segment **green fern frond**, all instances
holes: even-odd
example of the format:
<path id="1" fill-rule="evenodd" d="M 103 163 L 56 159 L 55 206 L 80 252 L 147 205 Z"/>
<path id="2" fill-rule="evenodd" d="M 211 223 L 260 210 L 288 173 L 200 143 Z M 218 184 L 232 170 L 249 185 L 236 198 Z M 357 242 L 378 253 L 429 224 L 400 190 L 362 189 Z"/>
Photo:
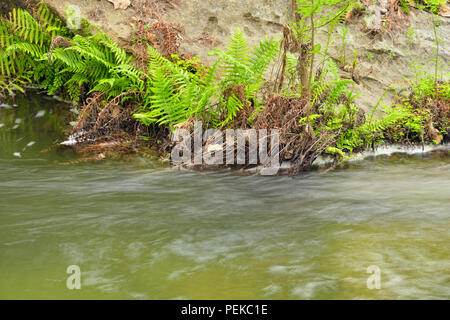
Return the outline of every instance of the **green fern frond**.
<path id="1" fill-rule="evenodd" d="M 20 42 L 14 44 L 10 46 L 5 50 L 5 55 L 9 55 L 13 53 L 19 53 L 19 52 L 30 55 L 34 58 L 41 58 L 44 56 L 44 52 L 42 48 L 37 45 L 24 42 Z"/>
<path id="2" fill-rule="evenodd" d="M 265 41 L 260 42 L 259 46 L 255 46 L 250 59 L 250 68 L 253 72 L 257 78 L 261 78 L 269 65 L 273 62 L 279 53 L 279 42 L 272 39 L 266 38 Z"/>
<path id="3" fill-rule="evenodd" d="M 68 70 L 74 73 L 82 73 L 85 69 L 86 71 L 86 64 L 84 60 L 74 51 L 61 48 L 57 48 L 53 50 L 51 58 L 53 62 L 53 64 L 56 60 L 61 62 L 67 66 Z"/>
<path id="4" fill-rule="evenodd" d="M 142 80 L 143 76 L 143 73 L 139 70 L 130 65 L 126 64 L 122 64 L 115 66 L 111 71 L 112 73 L 119 76 L 123 76 L 127 77 L 130 81 L 134 83 L 140 88 L 144 85 L 144 81 Z"/>
<path id="5" fill-rule="evenodd" d="M 103 51 L 99 47 L 94 45 L 88 38 L 84 38 L 78 35 L 74 37 L 72 46 L 65 49 L 68 51 L 74 51 L 78 53 L 82 57 L 86 59 L 90 59 L 103 65 L 107 68 L 111 68 L 114 66 L 112 62 L 108 61 L 107 57 Z"/>
<path id="6" fill-rule="evenodd" d="M 237 98 L 234 94 L 228 99 L 227 104 L 227 116 L 223 122 L 219 125 L 220 127 L 224 126 L 229 123 L 232 119 L 236 117 L 238 111 L 242 109 L 243 105 L 239 98 Z"/>
<path id="7" fill-rule="evenodd" d="M 324 103 L 324 104 L 330 108 L 333 108 L 339 104 L 339 100 L 341 100 L 342 96 L 347 94 L 347 85 L 353 82 L 352 80 L 346 79 L 341 79 L 343 80 L 338 80 L 330 82 L 327 86 L 329 89 L 327 92 L 327 97 Z"/>
<path id="8" fill-rule="evenodd" d="M 156 49 L 151 46 L 147 46 L 147 51 L 149 63 L 149 73 L 153 70 L 155 70 L 162 66 L 170 64 L 170 61 L 168 60 L 159 53 Z"/>
<path id="9" fill-rule="evenodd" d="M 128 57 L 126 53 L 123 49 L 119 47 L 118 43 L 115 42 L 104 33 L 98 33 L 93 36 L 93 39 L 97 41 L 114 54 L 116 64 L 122 65 L 129 64 L 130 60 L 131 62 L 131 57 Z"/>
<path id="10" fill-rule="evenodd" d="M 227 54 L 235 59 L 240 61 L 244 64 L 249 61 L 248 42 L 247 38 L 246 38 L 244 33 L 241 28 L 237 28 L 235 32 L 231 38 L 229 43 L 227 47 Z"/>

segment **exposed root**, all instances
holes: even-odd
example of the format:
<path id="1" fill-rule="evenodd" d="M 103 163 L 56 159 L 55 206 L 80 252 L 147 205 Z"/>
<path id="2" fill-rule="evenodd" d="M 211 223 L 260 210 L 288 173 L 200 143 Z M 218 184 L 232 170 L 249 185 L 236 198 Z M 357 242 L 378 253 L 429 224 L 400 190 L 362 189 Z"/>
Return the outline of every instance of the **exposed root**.
<path id="1" fill-rule="evenodd" d="M 259 113 L 255 121 L 255 129 L 279 129 L 280 157 L 280 162 L 288 161 L 292 164 L 288 174 L 292 175 L 296 175 L 303 171 L 310 169 L 315 161 L 318 157 L 327 153 L 327 149 L 336 145 L 336 140 L 344 130 L 350 129 L 360 125 L 364 122 L 364 112 L 361 110 L 354 116 L 355 120 L 353 123 L 343 123 L 342 127 L 334 129 L 319 130 L 313 131 L 307 129 L 309 124 L 299 121 L 307 116 L 309 102 L 304 98 L 287 97 L 276 95 L 271 95 L 268 99 L 264 110 Z M 311 107 L 312 114 L 321 114 L 314 124 L 314 128 L 326 128 L 329 117 L 333 115 L 323 110 L 322 105 L 329 92 L 324 92 L 322 96 Z M 341 96 L 340 101 L 344 106 L 348 103 L 346 96 Z"/>
<path id="2" fill-rule="evenodd" d="M 133 0 L 132 6 L 136 13 L 137 18 L 145 23 L 149 23 L 153 20 L 160 20 L 164 13 L 171 9 L 179 9 L 179 4 L 181 0 Z"/>
<path id="3" fill-rule="evenodd" d="M 147 45 L 151 45 L 157 49 L 164 56 L 169 59 L 170 59 L 173 54 L 179 54 L 180 40 L 179 33 L 182 33 L 182 27 L 176 24 L 165 22 L 161 20 L 156 20 L 150 24 L 146 24 L 142 21 L 138 21 L 136 25 L 136 29 L 132 37 L 130 48 L 136 58 L 137 66 L 146 72 L 148 65 Z"/>
<path id="4" fill-rule="evenodd" d="M 144 143 L 141 136 L 148 136 L 148 130 L 145 126 L 134 119 L 132 115 L 135 109 L 135 105 L 122 102 L 124 97 L 140 93 L 138 92 L 126 92 L 118 96 L 105 105 L 103 100 L 105 93 L 97 93 L 86 100 L 86 104 L 82 108 L 78 120 L 73 129 L 72 135 L 78 143 L 73 146 L 74 150 L 78 153 L 85 154 L 97 154 L 102 153 L 108 155 L 115 153 L 119 154 L 136 153 L 138 146 Z"/>
<path id="5" fill-rule="evenodd" d="M 306 115 L 304 108 L 306 104 L 305 100 L 298 98 L 285 97 L 276 95 L 271 95 L 268 100 L 264 109 L 258 115 L 254 124 L 256 129 L 276 129 L 280 130 L 280 146 L 282 150 L 279 157 L 283 160 L 292 160 L 295 156 L 296 152 L 299 148 L 298 142 L 302 129 L 299 123 L 300 118 Z"/>
<path id="6" fill-rule="evenodd" d="M 183 31 L 181 26 L 173 23 L 168 23 L 161 20 L 154 22 L 148 30 L 147 38 L 151 44 L 167 58 L 170 58 L 172 54 L 177 54 L 179 50 L 180 44 L 178 34 Z"/>
<path id="7" fill-rule="evenodd" d="M 410 24 L 409 17 L 407 13 L 402 10 L 399 4 L 401 0 L 388 0 L 388 5 L 387 12 L 384 17 L 385 21 L 385 26 L 386 30 L 391 32 L 396 31 L 404 32 Z"/>
<path id="8" fill-rule="evenodd" d="M 226 100 L 233 95 L 238 98 L 241 102 L 243 106 L 241 110 L 237 114 L 234 118 L 232 123 L 232 127 L 244 129 L 246 128 L 250 128 L 250 124 L 248 120 L 252 115 L 254 111 L 254 104 L 253 100 L 247 98 L 245 92 L 245 85 L 241 84 L 228 89 L 224 91 L 224 96 Z"/>
<path id="9" fill-rule="evenodd" d="M 136 0 L 132 3 L 135 13 L 133 20 L 135 27 L 129 46 L 129 50 L 133 52 L 138 67 L 146 72 L 148 64 L 147 47 L 149 44 L 159 50 L 165 57 L 170 59 L 171 55 L 179 53 L 180 42 L 181 38 L 179 34 L 183 31 L 181 25 L 164 21 L 162 16 L 169 10 L 175 10 L 179 9 L 179 2 L 182 0 Z"/>

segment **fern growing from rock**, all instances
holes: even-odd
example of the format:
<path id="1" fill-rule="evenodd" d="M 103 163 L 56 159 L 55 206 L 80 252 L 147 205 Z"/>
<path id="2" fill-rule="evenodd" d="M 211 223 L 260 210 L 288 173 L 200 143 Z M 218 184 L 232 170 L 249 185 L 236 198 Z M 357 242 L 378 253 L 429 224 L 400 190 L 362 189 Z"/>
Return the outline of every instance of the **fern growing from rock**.
<path id="1" fill-rule="evenodd" d="M 150 81 L 146 99 L 141 111 L 134 116 L 149 126 L 151 123 L 176 125 L 185 121 L 192 117 L 202 118 L 209 126 L 220 127 L 227 125 L 236 115 L 245 103 L 251 99 L 257 104 L 259 104 L 257 94 L 263 82 L 263 75 L 270 63 L 274 60 L 278 53 L 278 42 L 272 39 L 267 39 L 263 41 L 250 52 L 246 39 L 242 31 L 238 29 L 232 37 L 226 50 L 216 50 L 210 53 L 218 58 L 214 65 L 201 73 L 191 73 L 165 58 L 153 48 L 149 47 L 148 52 L 150 58 L 149 71 Z M 228 96 L 224 93 L 239 85 L 244 86 L 246 95 L 239 97 L 234 93 Z"/>

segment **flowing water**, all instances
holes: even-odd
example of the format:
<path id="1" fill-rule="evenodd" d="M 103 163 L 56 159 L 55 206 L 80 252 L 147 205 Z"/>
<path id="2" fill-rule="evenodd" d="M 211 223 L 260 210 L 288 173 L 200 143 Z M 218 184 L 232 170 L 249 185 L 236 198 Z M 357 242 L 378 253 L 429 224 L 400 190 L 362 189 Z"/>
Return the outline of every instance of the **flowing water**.
<path id="1" fill-rule="evenodd" d="M 103 298 L 108 299 L 220 299 L 345 299 L 450 298 L 449 228 L 450 224 L 450 153 L 444 150 L 411 156 L 398 154 L 359 161 L 325 174 L 312 172 L 298 178 L 280 177 L 242 176 L 227 171 L 205 172 L 181 172 L 165 168 L 144 158 L 124 161 L 76 162 L 70 153 L 47 148 L 63 139 L 61 114 L 69 106 L 46 98 L 31 95 L 0 106 L 0 298 L 83 299 Z M 81 268 L 81 290 L 67 290 L 67 267 L 75 264 Z M 380 269 L 380 289 L 368 289 L 369 265 Z"/>

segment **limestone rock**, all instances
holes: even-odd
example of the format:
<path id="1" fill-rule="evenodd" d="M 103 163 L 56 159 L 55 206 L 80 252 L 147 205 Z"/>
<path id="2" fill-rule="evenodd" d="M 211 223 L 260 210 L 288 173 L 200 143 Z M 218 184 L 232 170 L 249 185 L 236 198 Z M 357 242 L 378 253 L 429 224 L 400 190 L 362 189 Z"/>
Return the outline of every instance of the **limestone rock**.
<path id="1" fill-rule="evenodd" d="M 126 9 L 131 5 L 131 0 L 107 0 L 115 5 L 114 6 L 114 7 L 116 10 L 119 9 L 125 10 Z"/>

